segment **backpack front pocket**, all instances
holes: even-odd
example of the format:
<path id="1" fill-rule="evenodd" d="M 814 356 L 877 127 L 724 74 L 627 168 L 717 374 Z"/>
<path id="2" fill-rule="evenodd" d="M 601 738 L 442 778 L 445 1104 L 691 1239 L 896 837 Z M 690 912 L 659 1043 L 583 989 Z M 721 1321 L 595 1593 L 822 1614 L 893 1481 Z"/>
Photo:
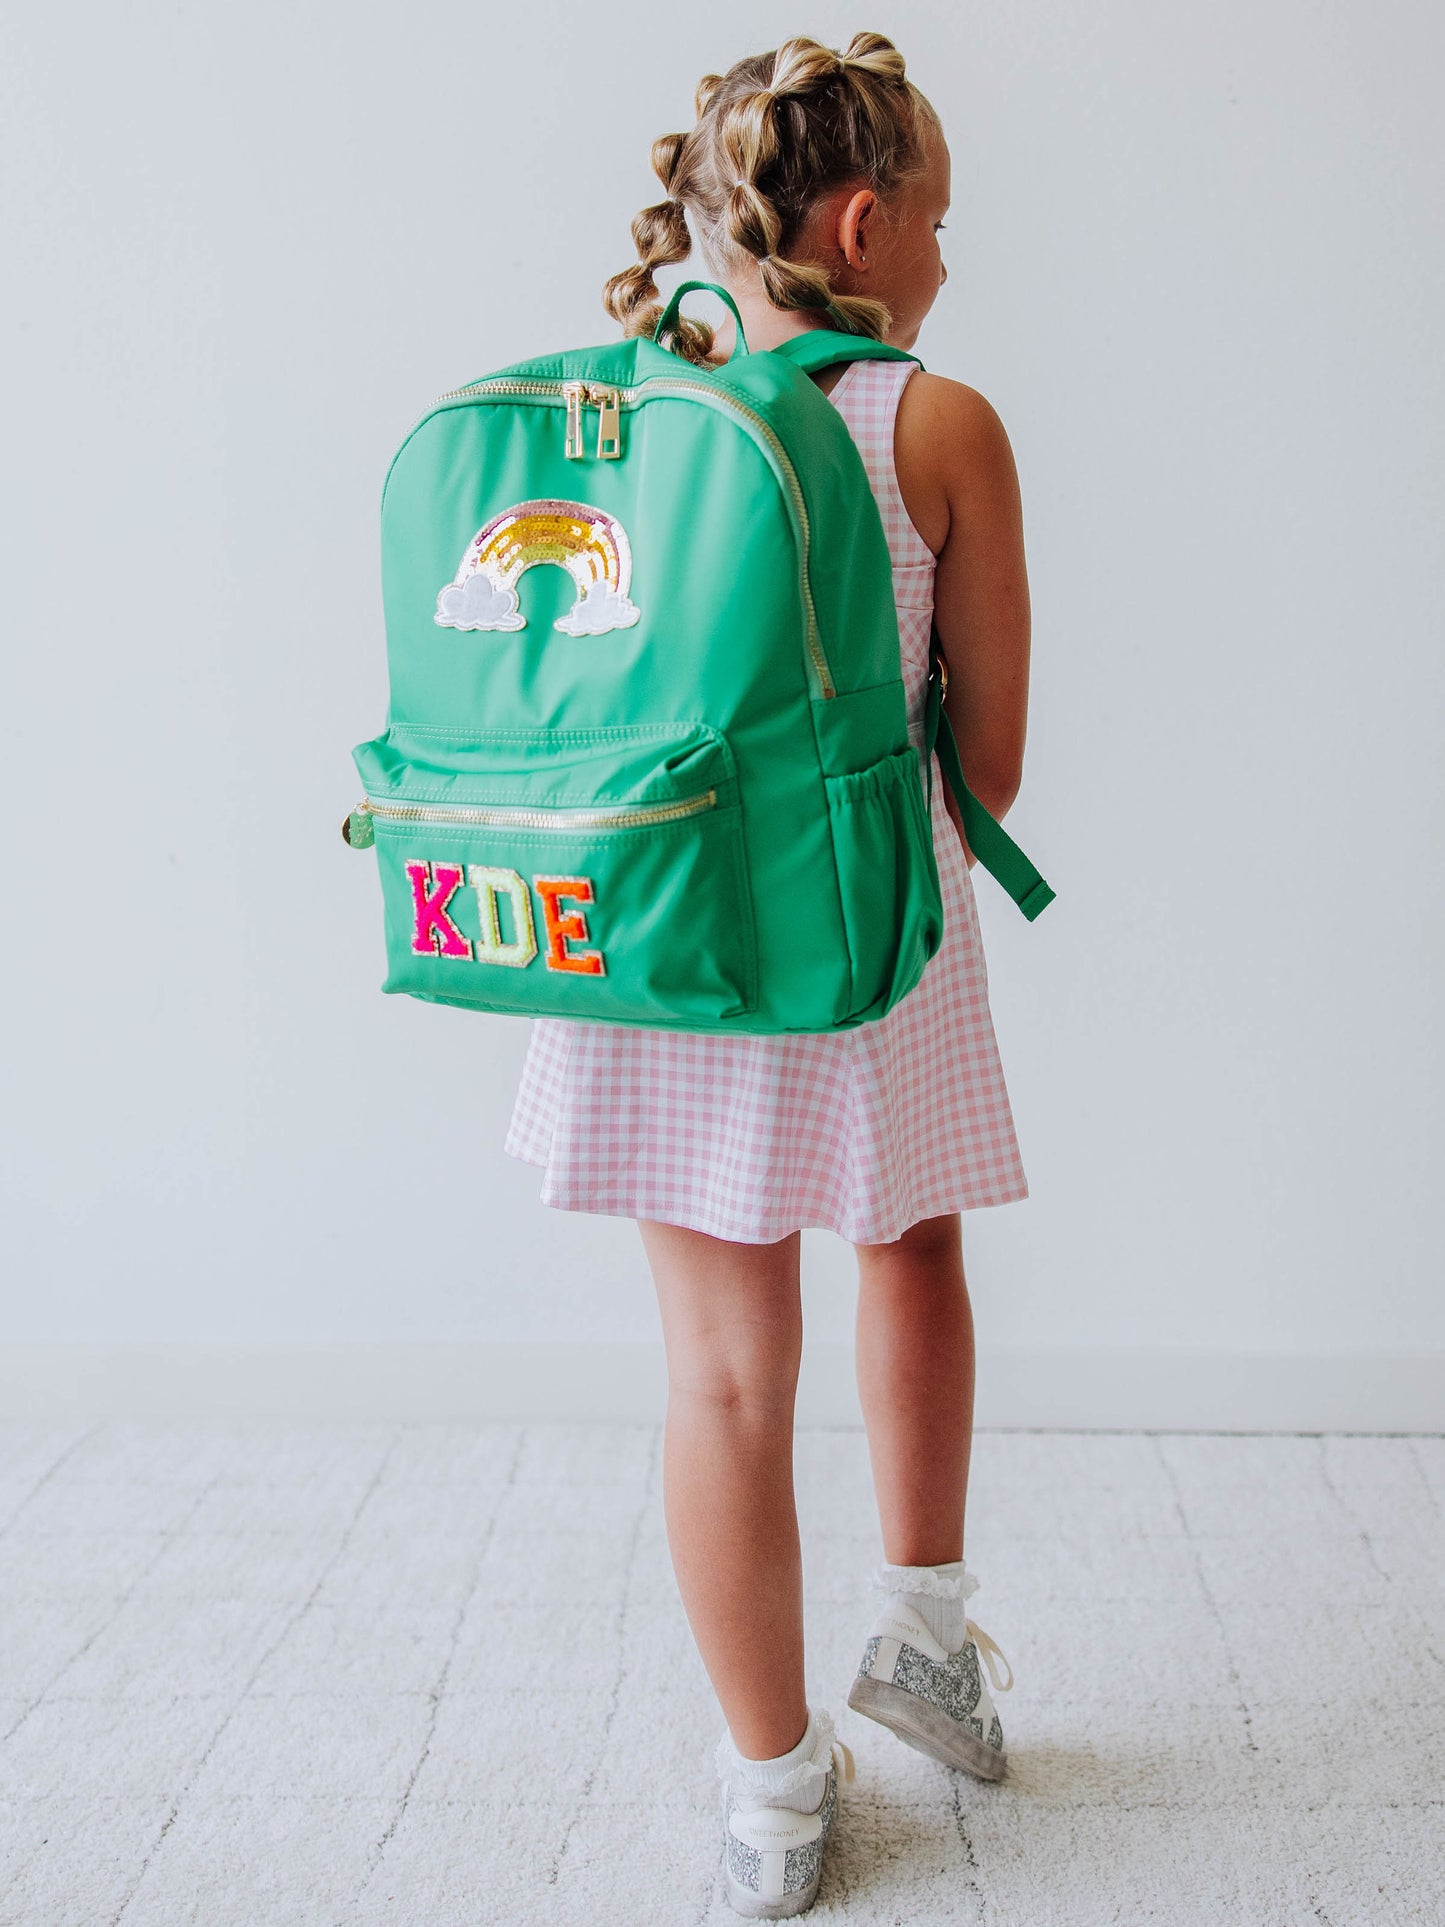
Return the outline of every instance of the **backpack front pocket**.
<path id="1" fill-rule="evenodd" d="M 398 727 L 354 752 L 367 796 L 348 820 L 348 842 L 375 841 L 385 904 L 388 974 L 383 989 L 434 1001 L 518 1014 L 709 1029 L 747 1015 L 757 1003 L 757 959 L 735 767 L 726 738 L 709 724 L 688 724 L 477 732 Z"/>
<path id="2" fill-rule="evenodd" d="M 852 1024 L 884 1015 L 917 981 L 941 942 L 943 921 L 941 895 L 929 818 L 921 787 L 918 751 L 911 745 L 863 769 L 824 777 L 852 977 L 852 992 L 843 1023 Z"/>

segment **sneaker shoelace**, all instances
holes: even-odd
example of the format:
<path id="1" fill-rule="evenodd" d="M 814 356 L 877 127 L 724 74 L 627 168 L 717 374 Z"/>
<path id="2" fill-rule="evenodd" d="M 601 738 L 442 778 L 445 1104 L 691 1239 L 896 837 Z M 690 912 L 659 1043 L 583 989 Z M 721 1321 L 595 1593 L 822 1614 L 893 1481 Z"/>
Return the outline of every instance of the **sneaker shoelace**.
<path id="1" fill-rule="evenodd" d="M 944 1576 L 925 1568 L 899 1566 L 885 1561 L 878 1569 L 874 1583 L 882 1590 L 890 1593 L 909 1592 L 942 1599 L 968 1599 L 978 1588 L 978 1578 L 965 1570 L 960 1576 Z M 965 1619 L 965 1635 L 973 1640 L 983 1660 L 994 1690 L 1001 1693 L 1012 1689 L 1014 1676 L 1011 1664 L 993 1639 L 973 1619 Z M 998 1662 L 1007 1670 L 1007 1681 L 999 1677 Z"/>
<path id="2" fill-rule="evenodd" d="M 1011 1690 L 1014 1684 L 1014 1676 L 1011 1664 L 993 1639 L 973 1620 L 967 1619 L 964 1624 L 967 1635 L 974 1643 L 983 1659 L 994 1691 L 1002 1693 Z M 1000 1678 L 997 1662 L 1001 1662 L 1008 1675 L 1006 1682 Z"/>

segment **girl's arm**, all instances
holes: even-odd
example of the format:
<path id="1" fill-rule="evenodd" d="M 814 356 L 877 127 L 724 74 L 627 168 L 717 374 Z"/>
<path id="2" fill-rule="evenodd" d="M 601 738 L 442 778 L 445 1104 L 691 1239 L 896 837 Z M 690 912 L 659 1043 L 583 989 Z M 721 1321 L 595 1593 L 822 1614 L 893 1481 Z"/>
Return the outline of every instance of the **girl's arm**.
<path id="1" fill-rule="evenodd" d="M 922 537 L 936 555 L 935 618 L 950 677 L 943 705 L 954 730 L 968 786 L 995 818 L 1003 818 L 1020 789 L 1026 730 L 1030 645 L 1030 611 L 1019 486 L 1011 447 L 999 417 L 981 393 L 963 384 L 919 370 L 903 388 L 895 431 L 895 462 L 903 501 Z M 945 802 L 963 839 L 960 810 L 945 785 Z"/>

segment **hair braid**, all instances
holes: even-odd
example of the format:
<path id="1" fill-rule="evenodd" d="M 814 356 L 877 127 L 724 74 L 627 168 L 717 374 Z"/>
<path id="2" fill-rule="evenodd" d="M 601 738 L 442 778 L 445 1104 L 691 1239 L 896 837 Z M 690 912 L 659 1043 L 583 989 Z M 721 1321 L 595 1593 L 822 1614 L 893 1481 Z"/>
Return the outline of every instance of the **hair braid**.
<path id="1" fill-rule="evenodd" d="M 625 336 L 653 333 L 663 309 L 653 270 L 688 258 L 692 245 L 683 202 L 670 192 L 687 136 L 671 134 L 658 137 L 651 150 L 651 164 L 668 195 L 664 200 L 641 210 L 631 222 L 631 235 L 639 256 L 637 263 L 610 277 L 603 289 L 603 303 L 609 313 L 622 324 Z M 688 358 L 703 360 L 710 351 L 714 332 L 709 325 L 679 318 L 679 333 L 694 351 Z"/>

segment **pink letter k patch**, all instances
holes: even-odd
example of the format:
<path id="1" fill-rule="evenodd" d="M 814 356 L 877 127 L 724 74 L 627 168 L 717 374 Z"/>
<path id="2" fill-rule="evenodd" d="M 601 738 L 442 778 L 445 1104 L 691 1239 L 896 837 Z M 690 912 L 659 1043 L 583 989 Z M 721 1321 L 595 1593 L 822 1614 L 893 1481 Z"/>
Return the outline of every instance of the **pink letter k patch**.
<path id="1" fill-rule="evenodd" d="M 409 859 L 404 866 L 411 886 L 414 910 L 413 952 L 420 954 L 470 960 L 473 956 L 473 945 L 458 928 L 448 913 L 447 907 L 463 880 L 464 869 L 460 866 Z"/>

